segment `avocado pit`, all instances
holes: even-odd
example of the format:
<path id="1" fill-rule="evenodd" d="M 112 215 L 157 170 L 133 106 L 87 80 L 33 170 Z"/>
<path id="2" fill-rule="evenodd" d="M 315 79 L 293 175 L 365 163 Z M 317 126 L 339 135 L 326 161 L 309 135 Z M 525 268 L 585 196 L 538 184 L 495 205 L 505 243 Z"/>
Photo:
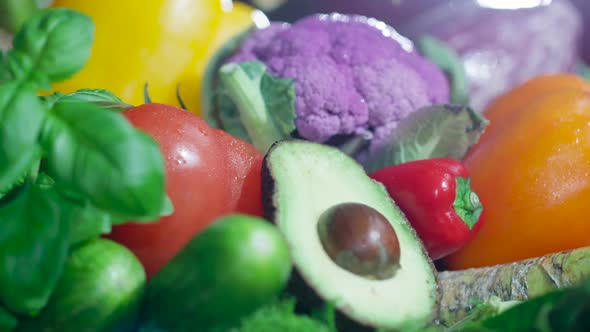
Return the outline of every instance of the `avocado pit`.
<path id="1" fill-rule="evenodd" d="M 399 268 L 400 256 L 400 245 L 394 229 L 385 216 L 375 209 L 364 204 L 358 203 L 343 203 L 331 207 L 321 215 L 317 225 L 319 237 L 323 247 L 327 254 L 337 265 L 350 272 L 369 279 L 383 280 L 392 278 Z"/>

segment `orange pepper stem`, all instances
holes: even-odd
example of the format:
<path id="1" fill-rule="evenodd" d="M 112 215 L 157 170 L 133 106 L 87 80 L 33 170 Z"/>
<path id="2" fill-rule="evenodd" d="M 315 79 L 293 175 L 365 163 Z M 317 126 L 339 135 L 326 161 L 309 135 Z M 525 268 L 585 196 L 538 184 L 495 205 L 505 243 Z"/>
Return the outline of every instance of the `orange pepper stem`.
<path id="1" fill-rule="evenodd" d="M 35 0 L 0 0 L 0 28 L 4 29 L 13 34 L 19 31 L 19 30 L 29 17 L 39 10 L 39 8 Z"/>

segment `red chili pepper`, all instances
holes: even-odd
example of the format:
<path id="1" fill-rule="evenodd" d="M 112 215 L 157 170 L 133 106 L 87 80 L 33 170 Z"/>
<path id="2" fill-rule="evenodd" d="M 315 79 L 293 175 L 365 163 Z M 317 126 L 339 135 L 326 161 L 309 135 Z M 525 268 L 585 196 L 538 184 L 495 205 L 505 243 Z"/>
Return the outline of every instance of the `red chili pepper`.
<path id="1" fill-rule="evenodd" d="M 476 193 L 471 190 L 469 172 L 461 162 L 456 160 L 443 158 L 436 158 L 408 162 L 388 167 L 372 173 L 370 177 L 383 184 L 392 198 L 404 213 L 423 242 L 433 260 L 439 259 L 454 252 L 463 246 L 477 232 L 481 225 L 483 207 Z"/>

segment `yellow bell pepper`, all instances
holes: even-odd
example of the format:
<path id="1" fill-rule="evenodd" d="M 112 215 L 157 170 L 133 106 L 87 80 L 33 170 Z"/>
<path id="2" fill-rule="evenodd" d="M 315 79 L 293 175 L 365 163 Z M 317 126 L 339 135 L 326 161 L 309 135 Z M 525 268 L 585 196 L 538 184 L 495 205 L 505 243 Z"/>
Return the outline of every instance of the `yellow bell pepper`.
<path id="1" fill-rule="evenodd" d="M 144 102 L 144 85 L 148 82 L 151 101 L 179 106 L 176 91 L 178 84 L 182 98 L 188 109 L 196 114 L 200 114 L 200 97 L 201 79 L 209 59 L 216 49 L 231 37 L 250 27 L 254 24 L 253 16 L 255 9 L 244 4 L 225 0 L 55 0 L 52 6 L 75 9 L 90 16 L 96 25 L 95 40 L 91 57 L 85 68 L 73 78 L 54 85 L 55 90 L 66 93 L 82 88 L 98 88 L 110 90 L 129 104 L 138 105 Z"/>

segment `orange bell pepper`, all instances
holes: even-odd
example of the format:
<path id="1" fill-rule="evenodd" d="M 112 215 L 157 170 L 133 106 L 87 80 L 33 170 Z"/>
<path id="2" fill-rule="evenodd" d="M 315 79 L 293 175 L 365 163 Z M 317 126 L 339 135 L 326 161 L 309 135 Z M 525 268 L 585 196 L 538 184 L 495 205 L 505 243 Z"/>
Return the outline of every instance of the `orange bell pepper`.
<path id="1" fill-rule="evenodd" d="M 464 160 L 465 164 L 470 172 L 472 189 L 477 192 L 484 207 L 485 214 L 481 229 L 465 247 L 444 259 L 449 269 L 460 269 L 500 264 L 590 245 L 590 83 L 577 76 L 564 74 L 537 77 L 498 98 L 484 114 L 491 121 L 486 131 Z"/>

